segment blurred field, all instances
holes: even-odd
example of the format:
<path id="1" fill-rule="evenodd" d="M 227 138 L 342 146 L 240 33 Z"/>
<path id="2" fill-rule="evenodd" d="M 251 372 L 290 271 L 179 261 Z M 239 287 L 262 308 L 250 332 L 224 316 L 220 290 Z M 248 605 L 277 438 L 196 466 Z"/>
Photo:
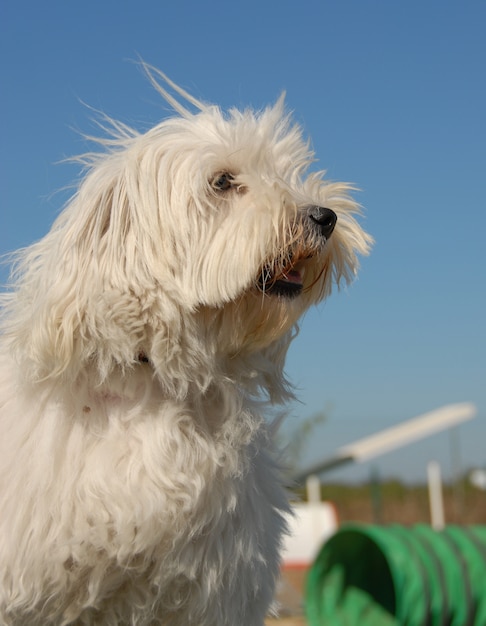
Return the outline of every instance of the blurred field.
<path id="1" fill-rule="evenodd" d="M 406 484 L 397 479 L 372 484 L 368 483 L 358 484 L 338 484 L 324 483 L 321 488 L 321 499 L 333 503 L 336 507 L 340 523 L 353 522 L 388 524 L 395 523 L 406 525 L 420 523 L 430 523 L 430 516 L 428 490 L 426 485 Z M 445 484 L 443 488 L 445 519 L 447 524 L 484 524 L 486 520 L 486 493 L 471 485 L 465 476 L 453 484 Z M 298 496 L 304 501 L 305 497 L 303 490 Z"/>

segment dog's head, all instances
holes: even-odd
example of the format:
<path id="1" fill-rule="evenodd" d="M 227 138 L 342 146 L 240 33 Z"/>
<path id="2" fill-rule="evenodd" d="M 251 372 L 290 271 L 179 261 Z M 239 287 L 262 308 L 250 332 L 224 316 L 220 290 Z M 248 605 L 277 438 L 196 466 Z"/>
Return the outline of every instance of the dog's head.
<path id="1" fill-rule="evenodd" d="M 110 145 L 107 151 L 84 158 L 88 171 L 76 194 L 45 239 L 28 250 L 21 261 L 16 321 L 11 317 L 8 330 L 18 351 L 22 350 L 33 364 L 38 378 L 54 376 L 95 364 L 103 378 L 115 367 L 136 367 L 139 360 L 150 364 L 166 380 L 170 369 L 181 379 L 194 378 L 196 369 L 212 370 L 209 363 L 257 354 L 276 355 L 304 310 L 330 293 L 332 285 L 352 279 L 358 267 L 357 254 L 366 254 L 371 241 L 354 218 L 359 208 L 349 195 L 349 185 L 325 181 L 321 172 L 308 173 L 314 157 L 298 128 L 284 111 L 283 98 L 262 112 L 232 110 L 224 115 L 219 108 L 198 102 L 153 68 L 147 73 L 160 93 L 172 104 L 179 116 L 166 120 L 142 135 L 115 123 L 116 137 L 101 143 Z M 155 81 L 158 76 L 197 110 L 189 111 Z M 25 343 L 28 332 L 36 333 L 35 340 Z M 18 317 L 22 302 L 29 308 Z"/>

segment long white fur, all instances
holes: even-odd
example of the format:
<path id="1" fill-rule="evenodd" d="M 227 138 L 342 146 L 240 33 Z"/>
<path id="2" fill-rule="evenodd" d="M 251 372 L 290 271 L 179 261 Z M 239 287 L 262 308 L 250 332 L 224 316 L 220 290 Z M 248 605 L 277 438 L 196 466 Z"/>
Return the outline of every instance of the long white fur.
<path id="1" fill-rule="evenodd" d="M 358 266 L 357 254 L 366 254 L 371 241 L 354 219 L 359 207 L 349 196 L 349 185 L 325 181 L 322 173 L 307 174 L 314 156 L 284 109 L 283 98 L 264 111 L 228 111 L 199 102 L 154 69 L 146 67 L 149 78 L 178 113 L 143 134 L 108 120 L 113 136 L 101 141 L 104 150 L 80 158 L 87 169 L 78 189 L 45 238 L 17 254 L 10 292 L 3 296 L 0 384 L 0 620 L 7 625 L 121 624 L 132 625 L 262 626 L 279 570 L 279 551 L 288 505 L 264 415 L 267 402 L 283 402 L 292 394 L 283 372 L 285 355 L 301 313 L 330 293 L 332 284 L 352 279 Z M 332 208 L 339 218 L 334 233 L 323 248 L 309 240 L 316 253 L 306 261 L 306 284 L 302 295 L 292 299 L 272 295 L 255 287 L 263 267 L 307 236 L 298 226 L 302 209 L 312 204 Z M 230 172 L 235 178 L 235 188 L 224 194 L 210 186 L 218 172 Z M 168 88 L 188 103 L 185 107 Z"/>

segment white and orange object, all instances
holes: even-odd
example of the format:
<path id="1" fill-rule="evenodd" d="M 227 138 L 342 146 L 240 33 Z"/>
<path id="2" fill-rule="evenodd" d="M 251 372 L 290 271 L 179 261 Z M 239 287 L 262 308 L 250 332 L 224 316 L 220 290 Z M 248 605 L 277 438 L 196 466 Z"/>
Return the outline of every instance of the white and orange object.
<path id="1" fill-rule="evenodd" d="M 285 539 L 282 560 L 282 570 L 295 569 L 309 569 L 323 544 L 338 528 L 338 521 L 335 507 L 332 503 L 326 502 L 319 503 L 301 503 L 293 505 L 293 516 L 288 520 L 290 533 Z"/>
<path id="2" fill-rule="evenodd" d="M 293 503 L 292 508 L 293 515 L 288 517 L 289 533 L 285 538 L 282 559 L 282 566 L 284 570 L 293 569 L 307 569 L 313 562 L 323 544 L 338 528 L 338 516 L 335 506 L 329 502 L 322 502 L 320 495 L 320 482 L 316 476 L 309 476 L 306 482 L 307 497 L 308 502 Z"/>

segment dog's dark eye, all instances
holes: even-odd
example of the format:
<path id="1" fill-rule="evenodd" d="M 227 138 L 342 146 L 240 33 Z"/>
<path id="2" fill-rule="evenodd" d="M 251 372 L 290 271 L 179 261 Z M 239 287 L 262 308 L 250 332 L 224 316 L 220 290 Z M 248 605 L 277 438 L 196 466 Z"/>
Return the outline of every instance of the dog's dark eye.
<path id="1" fill-rule="evenodd" d="M 219 191 L 226 191 L 230 189 L 233 185 L 234 178 L 232 174 L 226 172 L 224 173 L 218 174 L 215 178 L 212 183 L 213 188 Z"/>

